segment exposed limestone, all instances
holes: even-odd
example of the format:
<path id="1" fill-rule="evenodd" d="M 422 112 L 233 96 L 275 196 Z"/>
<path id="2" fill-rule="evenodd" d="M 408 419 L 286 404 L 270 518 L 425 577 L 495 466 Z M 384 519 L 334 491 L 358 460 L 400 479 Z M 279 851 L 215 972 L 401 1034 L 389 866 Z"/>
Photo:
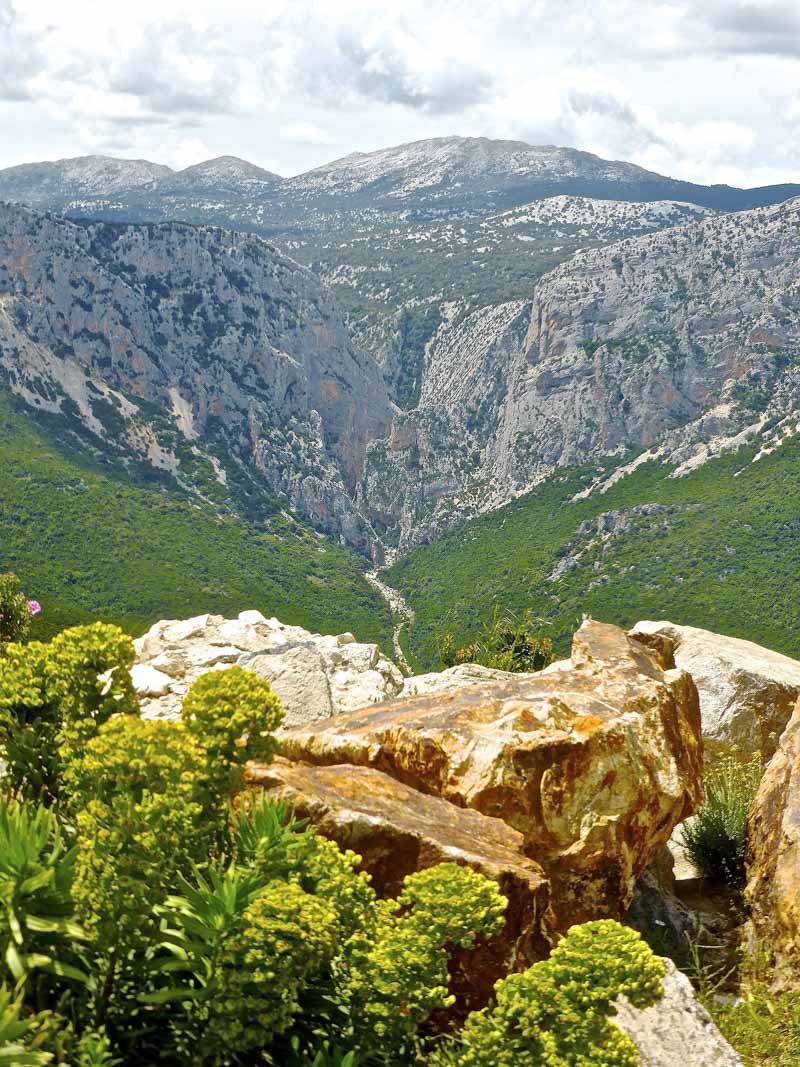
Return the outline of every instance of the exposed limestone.
<path id="1" fill-rule="evenodd" d="M 748 879 L 746 894 L 759 950 L 766 950 L 772 956 L 774 987 L 779 990 L 800 990 L 800 701 L 781 739 L 776 753 L 768 765 L 750 813 L 748 824 Z"/>
<path id="2" fill-rule="evenodd" d="M 657 1004 L 647 1009 L 635 1009 L 624 997 L 619 999 L 614 1021 L 631 1039 L 638 1048 L 641 1067 L 743 1067 L 741 1059 L 720 1033 L 709 1015 L 697 1000 L 689 979 L 676 968 L 670 959 L 664 959 L 667 971 L 664 981 L 664 996 Z"/>
<path id="3" fill-rule="evenodd" d="M 800 695 L 800 662 L 751 642 L 688 626 L 678 626 L 666 621 L 641 621 L 633 629 L 630 636 L 653 647 L 669 645 L 676 665 L 692 674 L 699 693 L 703 735 L 709 738 L 731 744 L 746 752 L 760 752 L 765 760 L 772 756 Z"/>
<path id="4" fill-rule="evenodd" d="M 509 676 L 471 683 L 452 691 L 399 699 L 318 724 L 279 731 L 281 751 L 289 759 L 320 765 L 351 764 L 376 768 L 419 790 L 503 820 L 525 837 L 525 852 L 542 866 L 551 883 L 557 928 L 601 916 L 619 917 L 629 905 L 635 879 L 665 845 L 674 826 L 692 813 L 701 796 L 702 754 L 696 689 L 685 672 L 661 669 L 645 648 L 615 627 L 589 621 L 575 635 L 571 660 L 540 674 Z"/>
<path id="5" fill-rule="evenodd" d="M 400 691 L 404 680 L 399 670 L 381 653 L 377 645 L 358 643 L 351 633 L 325 637 L 263 616 L 257 611 L 245 611 L 234 621 L 209 613 L 186 620 L 162 620 L 134 642 L 138 658 L 131 674 L 146 718 L 176 718 L 184 696 L 192 682 L 204 672 L 238 664 L 269 680 L 284 705 L 287 724 L 309 723 L 387 699 Z"/>
<path id="6" fill-rule="evenodd" d="M 233 231 L 176 224 L 137 226 L 80 225 L 19 206 L 0 204 L 0 377 L 33 408 L 63 413 L 74 432 L 91 431 L 91 447 L 100 446 L 114 456 L 145 461 L 174 475 L 187 489 L 235 507 L 245 495 L 250 509 L 274 510 L 276 496 L 305 513 L 319 529 L 343 535 L 349 543 L 366 551 L 375 539 L 368 522 L 353 500 L 369 441 L 387 436 L 394 410 L 377 363 L 354 344 L 331 295 L 312 274 L 259 237 Z M 236 483 L 240 493 L 223 492 L 225 485 Z"/>
<path id="7" fill-rule="evenodd" d="M 464 1008 L 484 1006 L 496 981 L 511 969 L 524 967 L 549 953 L 549 886 L 541 868 L 524 854 L 524 836 L 500 820 L 422 793 L 378 771 L 361 766 L 344 765 L 315 767 L 278 759 L 268 766 L 249 765 L 248 785 L 262 787 L 291 802 L 299 816 L 310 819 L 323 834 L 362 856 L 362 867 L 371 875 L 374 887 L 380 896 L 397 896 L 407 875 L 445 861 L 466 865 L 497 881 L 509 901 L 503 935 L 458 957 L 454 979 Z"/>

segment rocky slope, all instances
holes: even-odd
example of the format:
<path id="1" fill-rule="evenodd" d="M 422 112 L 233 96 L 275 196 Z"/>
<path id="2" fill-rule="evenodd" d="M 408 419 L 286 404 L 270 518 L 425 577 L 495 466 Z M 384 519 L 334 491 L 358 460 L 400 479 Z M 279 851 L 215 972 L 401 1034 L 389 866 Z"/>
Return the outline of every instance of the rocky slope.
<path id="1" fill-rule="evenodd" d="M 386 535 L 403 549 L 415 541 L 427 540 L 460 519 L 529 490 L 554 469 L 582 463 L 597 457 L 625 457 L 638 453 L 679 464 L 679 474 L 719 451 L 759 434 L 766 450 L 796 431 L 800 406 L 800 270 L 796 256 L 800 198 L 774 207 L 716 217 L 575 254 L 536 283 L 531 301 L 480 309 L 465 316 L 456 311 L 443 321 L 427 349 L 419 407 L 397 421 L 388 446 L 376 445 L 365 470 L 363 494 L 368 509 L 384 516 L 389 496 L 400 506 L 394 528 Z"/>
<path id="2" fill-rule="evenodd" d="M 9 388 L 36 410 L 61 416 L 66 429 L 98 452 L 118 457 L 125 463 L 143 462 L 191 491 L 253 515 L 275 508 L 275 499 L 301 509 L 321 529 L 341 534 L 366 551 L 372 536 L 352 499 L 360 481 L 367 442 L 387 435 L 393 411 L 383 379 L 374 361 L 353 344 L 331 297 L 314 276 L 261 239 L 229 231 L 176 225 L 146 226 L 78 225 L 18 207 L 0 205 L 0 371 Z"/>

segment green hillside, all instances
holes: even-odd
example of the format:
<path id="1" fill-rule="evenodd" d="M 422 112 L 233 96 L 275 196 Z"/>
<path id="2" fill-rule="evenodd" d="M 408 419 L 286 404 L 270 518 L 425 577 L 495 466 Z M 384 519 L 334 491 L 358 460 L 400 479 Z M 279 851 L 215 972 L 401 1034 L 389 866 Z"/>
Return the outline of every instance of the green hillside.
<path id="1" fill-rule="evenodd" d="M 26 593 L 42 602 L 43 611 L 35 627 L 35 636 L 46 636 L 66 625 L 97 618 L 115 621 L 136 634 L 161 617 L 185 617 L 207 611 L 232 615 L 250 607 L 316 631 L 334 633 L 349 629 L 361 640 L 379 641 L 385 649 L 391 648 L 391 624 L 384 602 L 363 578 L 363 560 L 284 514 L 276 514 L 256 528 L 163 486 L 135 485 L 116 468 L 93 463 L 75 452 L 0 391 L 0 571 L 13 570 L 22 579 Z"/>
<path id="2" fill-rule="evenodd" d="M 791 440 L 772 454 L 752 463 L 756 448 L 748 447 L 714 460 L 683 478 L 668 478 L 669 469 L 654 463 L 644 464 L 605 492 L 571 503 L 574 493 L 598 476 L 598 468 L 559 472 L 534 492 L 497 511 L 477 519 L 433 545 L 417 550 L 391 568 L 385 580 L 402 590 L 416 614 L 416 623 L 405 638 L 411 660 L 421 669 L 436 665 L 436 638 L 445 629 L 466 640 L 491 614 L 495 602 L 518 612 L 530 607 L 543 621 L 543 628 L 562 653 L 583 613 L 626 626 L 644 618 L 664 618 L 750 639 L 800 658 L 800 443 Z M 644 504 L 662 505 L 657 515 L 629 514 L 624 534 L 601 539 L 594 524 L 600 514 Z M 546 580 L 562 556 L 582 552 L 576 566 L 553 581 Z M 577 530 L 585 521 L 594 528 L 580 536 Z"/>

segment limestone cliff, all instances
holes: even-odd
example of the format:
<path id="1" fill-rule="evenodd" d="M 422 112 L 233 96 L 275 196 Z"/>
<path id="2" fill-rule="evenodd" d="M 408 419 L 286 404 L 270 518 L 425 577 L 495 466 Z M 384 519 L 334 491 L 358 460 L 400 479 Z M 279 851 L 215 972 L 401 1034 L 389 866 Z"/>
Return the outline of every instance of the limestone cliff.
<path id="1" fill-rule="evenodd" d="M 332 298 L 312 274 L 259 238 L 213 228 L 175 224 L 132 226 L 99 223 L 80 225 L 16 206 L 0 205 L 0 375 L 14 393 L 35 409 L 58 416 L 63 432 L 128 466 L 139 460 L 193 491 L 248 512 L 286 502 L 302 511 L 322 529 L 342 534 L 350 543 L 366 550 L 373 536 L 352 498 L 361 477 L 367 443 L 388 434 L 393 408 L 375 361 L 353 344 Z"/>

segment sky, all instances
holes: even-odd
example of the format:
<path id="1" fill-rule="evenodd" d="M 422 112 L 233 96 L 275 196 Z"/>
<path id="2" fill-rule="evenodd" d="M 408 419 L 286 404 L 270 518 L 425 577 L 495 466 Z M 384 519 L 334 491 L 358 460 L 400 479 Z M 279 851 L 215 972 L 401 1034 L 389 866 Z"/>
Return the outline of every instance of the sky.
<path id="1" fill-rule="evenodd" d="M 224 153 L 240 156 L 281 175 L 296 174 L 344 155 L 435 136 L 483 136 L 576 147 L 686 180 L 751 186 L 800 179 L 800 0 L 403 0 L 192 0 L 116 0 L 0 0 L 0 166 L 88 154 L 143 158 L 181 168 Z"/>

